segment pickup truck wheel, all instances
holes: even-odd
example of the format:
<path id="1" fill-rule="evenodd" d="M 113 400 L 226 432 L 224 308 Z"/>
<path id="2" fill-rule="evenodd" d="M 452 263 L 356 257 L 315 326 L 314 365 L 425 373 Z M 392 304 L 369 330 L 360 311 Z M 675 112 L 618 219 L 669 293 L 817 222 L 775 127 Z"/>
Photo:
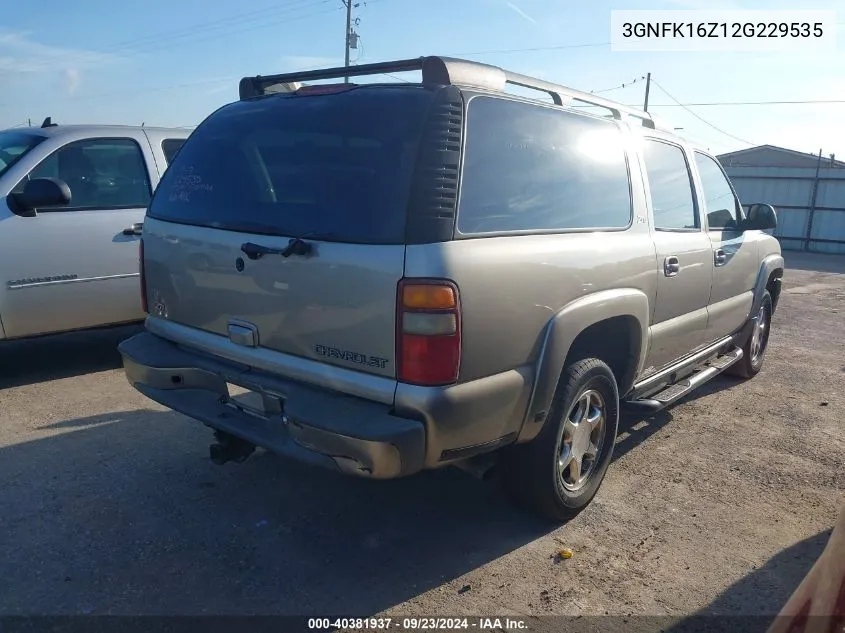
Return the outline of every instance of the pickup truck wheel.
<path id="1" fill-rule="evenodd" d="M 768 344 L 771 320 L 773 312 L 773 303 L 769 291 L 764 291 L 762 303 L 756 315 L 751 334 L 743 347 L 743 358 L 727 369 L 725 373 L 747 379 L 756 376 L 762 368 L 764 356 Z"/>
<path id="2" fill-rule="evenodd" d="M 614 374 L 603 361 L 589 357 L 565 368 L 560 377 L 549 415 L 539 435 L 533 441 L 510 447 L 503 455 L 503 484 L 515 502 L 535 513 L 557 522 L 570 520 L 588 505 L 598 490 L 610 462 L 618 428 L 619 410 L 619 394 Z"/>

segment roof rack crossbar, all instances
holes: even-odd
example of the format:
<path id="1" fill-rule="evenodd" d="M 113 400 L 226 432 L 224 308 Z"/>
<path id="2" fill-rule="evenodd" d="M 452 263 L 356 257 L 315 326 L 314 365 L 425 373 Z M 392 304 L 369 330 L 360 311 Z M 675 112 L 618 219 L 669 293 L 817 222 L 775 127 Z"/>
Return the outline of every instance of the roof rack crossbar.
<path id="1" fill-rule="evenodd" d="M 373 75 L 408 71 L 421 70 L 424 64 L 425 57 L 387 62 L 383 62 L 346 67 L 338 67 L 261 76 L 247 77 L 242 78 L 239 85 L 239 91 L 241 100 L 263 95 L 267 87 L 278 84 L 291 84 L 300 82 L 326 79 Z"/>
<path id="2" fill-rule="evenodd" d="M 240 99 L 246 99 L 263 95 L 268 87 L 280 84 L 293 84 L 306 81 L 374 75 L 411 71 L 422 71 L 422 83 L 429 85 L 460 85 L 502 91 L 510 84 L 539 91 L 550 95 L 555 105 L 564 105 L 564 100 L 574 100 L 609 110 L 614 119 L 620 120 L 623 114 L 641 120 L 644 127 L 655 129 L 662 129 L 648 112 L 629 107 L 593 94 L 569 88 L 529 76 L 507 71 L 492 65 L 460 59 L 436 56 L 416 58 L 343 67 L 338 67 L 264 76 L 244 77 L 239 84 Z"/>

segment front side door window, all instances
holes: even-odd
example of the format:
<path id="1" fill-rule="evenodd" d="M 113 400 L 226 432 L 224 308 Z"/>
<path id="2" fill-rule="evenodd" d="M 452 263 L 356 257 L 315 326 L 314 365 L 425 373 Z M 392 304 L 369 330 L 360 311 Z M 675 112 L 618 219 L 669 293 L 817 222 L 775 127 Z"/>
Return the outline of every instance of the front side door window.
<path id="1" fill-rule="evenodd" d="M 143 155 L 137 143 L 130 139 L 93 139 L 69 143 L 56 151 L 43 161 L 28 175 L 28 179 L 43 178 L 57 178 L 67 183 L 71 192 L 71 202 L 66 206 L 45 208 L 41 212 L 95 209 L 116 209 L 145 208 L 149 204 L 152 190 Z M 26 179 L 16 186 L 15 191 L 23 191 Z"/>
<path id="2" fill-rule="evenodd" d="M 728 180 L 720 167 L 715 160 L 703 154 L 695 152 L 695 161 L 701 181 L 705 207 L 704 212 L 707 218 L 709 230 L 737 230 L 741 211 L 737 200 Z"/>

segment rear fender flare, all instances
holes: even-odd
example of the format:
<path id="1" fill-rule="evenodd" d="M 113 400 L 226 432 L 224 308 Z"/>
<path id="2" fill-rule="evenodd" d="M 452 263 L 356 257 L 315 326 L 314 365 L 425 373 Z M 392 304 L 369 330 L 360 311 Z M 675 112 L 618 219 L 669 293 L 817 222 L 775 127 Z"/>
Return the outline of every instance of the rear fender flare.
<path id="1" fill-rule="evenodd" d="M 637 368 L 633 375 L 638 375 L 643 368 L 648 347 L 650 312 L 650 302 L 646 294 L 636 288 L 623 288 L 602 291 L 580 298 L 566 305 L 548 323 L 544 333 L 544 337 L 537 363 L 533 390 L 517 441 L 521 443 L 533 439 L 540 431 L 551 404 L 557 384 L 569 351 L 579 334 L 591 326 L 615 317 L 635 317 L 640 327 L 640 348 Z M 619 385 L 620 396 L 629 389 L 630 385 Z"/>

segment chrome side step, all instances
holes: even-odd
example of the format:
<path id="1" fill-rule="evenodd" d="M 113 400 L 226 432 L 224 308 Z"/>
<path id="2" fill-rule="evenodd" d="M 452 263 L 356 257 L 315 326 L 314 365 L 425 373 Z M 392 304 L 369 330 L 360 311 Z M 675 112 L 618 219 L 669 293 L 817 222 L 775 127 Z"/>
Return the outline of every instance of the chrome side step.
<path id="1" fill-rule="evenodd" d="M 714 358 L 698 367 L 693 374 L 677 382 L 667 386 L 657 393 L 646 398 L 633 399 L 623 403 L 624 408 L 629 412 L 654 413 L 678 401 L 700 386 L 721 373 L 726 369 L 742 359 L 743 351 L 739 348 L 735 348 L 730 351 Z"/>
<path id="2" fill-rule="evenodd" d="M 690 371 L 697 366 L 718 355 L 723 350 L 734 346 L 733 338 L 729 336 L 722 339 L 672 365 L 646 377 L 635 384 L 631 391 L 634 400 L 648 393 L 652 393 L 661 386 L 675 381 L 674 375 Z"/>

